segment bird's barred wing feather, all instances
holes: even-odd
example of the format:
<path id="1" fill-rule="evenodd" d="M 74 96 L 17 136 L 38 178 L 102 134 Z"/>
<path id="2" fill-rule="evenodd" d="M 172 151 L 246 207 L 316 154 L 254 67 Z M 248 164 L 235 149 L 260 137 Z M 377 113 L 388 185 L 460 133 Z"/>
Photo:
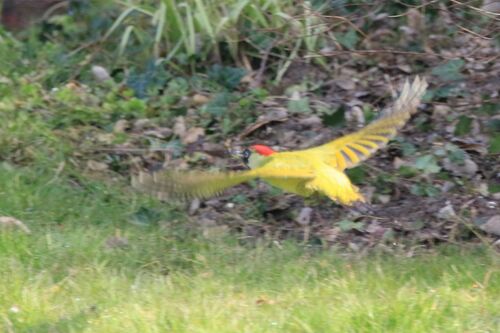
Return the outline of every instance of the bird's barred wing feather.
<path id="1" fill-rule="evenodd" d="M 187 200 L 195 198 L 208 198 L 222 193 L 225 189 L 256 178 L 275 178 L 286 179 L 288 178 L 311 179 L 313 175 L 302 170 L 278 170 L 274 168 L 261 167 L 252 170 L 232 172 L 209 172 L 187 171 L 160 171 L 152 173 L 141 172 L 139 175 L 132 177 L 132 186 L 143 191 L 151 194 L 162 200 L 174 199 Z"/>
<path id="2" fill-rule="evenodd" d="M 347 168 L 352 168 L 368 158 L 379 149 L 385 146 L 388 142 L 407 121 L 416 110 L 427 87 L 427 82 L 417 76 L 411 85 L 406 81 L 398 98 L 395 102 L 392 108 L 382 114 L 382 117 L 356 132 L 352 133 L 320 146 L 307 150 L 322 154 L 327 164 L 340 170 Z"/>

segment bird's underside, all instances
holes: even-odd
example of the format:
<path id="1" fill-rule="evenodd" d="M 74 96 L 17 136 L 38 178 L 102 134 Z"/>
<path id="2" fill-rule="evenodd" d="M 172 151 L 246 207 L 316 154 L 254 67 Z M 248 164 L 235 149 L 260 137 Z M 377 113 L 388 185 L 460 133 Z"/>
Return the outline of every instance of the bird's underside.
<path id="1" fill-rule="evenodd" d="M 336 202 L 348 205 L 365 200 L 356 187 L 350 181 L 344 172 L 345 168 L 351 168 L 370 157 L 379 149 L 385 146 L 388 142 L 407 121 L 416 110 L 427 87 L 427 82 L 416 77 L 411 86 L 407 80 L 392 108 L 382 114 L 380 118 L 358 131 L 344 136 L 322 145 L 304 150 L 285 152 L 275 152 L 269 149 L 270 153 L 265 156 L 259 154 L 258 150 L 254 152 L 260 161 L 250 170 L 230 172 L 172 171 L 161 171 L 153 173 L 141 173 L 132 179 L 133 186 L 151 193 L 162 199 L 173 199 L 207 198 L 218 194 L 228 188 L 255 178 L 259 178 L 286 191 L 298 194 L 302 196 L 309 196 L 315 193 L 319 193 L 327 196 Z"/>

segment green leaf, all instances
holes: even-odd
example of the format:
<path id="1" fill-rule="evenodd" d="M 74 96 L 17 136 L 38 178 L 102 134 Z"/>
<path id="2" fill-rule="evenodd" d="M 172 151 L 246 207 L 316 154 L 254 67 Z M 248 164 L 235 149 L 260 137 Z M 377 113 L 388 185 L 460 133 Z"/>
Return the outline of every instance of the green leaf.
<path id="1" fill-rule="evenodd" d="M 333 127 L 337 127 L 343 125 L 345 122 L 345 108 L 341 107 L 334 112 L 335 113 L 329 114 L 324 114 L 322 117 L 322 121 L 325 126 Z"/>
<path id="2" fill-rule="evenodd" d="M 451 144 L 446 144 L 445 147 L 448 153 L 447 154 L 451 162 L 456 163 L 460 165 L 463 165 L 467 156 L 467 153 L 463 150 L 455 145 Z"/>
<path id="3" fill-rule="evenodd" d="M 223 93 L 216 94 L 213 99 L 202 108 L 202 111 L 209 113 L 215 116 L 221 116 L 225 114 L 232 100 L 233 99 L 231 94 L 227 92 L 223 92 Z"/>
<path id="4" fill-rule="evenodd" d="M 431 73 L 445 81 L 454 81 L 459 80 L 463 78 L 461 71 L 465 65 L 465 61 L 461 59 L 454 59 L 434 68 Z"/>
<path id="5" fill-rule="evenodd" d="M 129 113 L 143 115 L 146 109 L 147 109 L 147 105 L 145 101 L 134 97 L 129 100 L 125 102 L 120 104 L 120 105 L 124 112 Z"/>
<path id="6" fill-rule="evenodd" d="M 184 78 L 180 77 L 176 77 L 168 82 L 167 88 L 165 92 L 165 93 L 169 95 L 184 96 L 188 94 L 190 89 L 189 82 Z"/>
<path id="7" fill-rule="evenodd" d="M 355 222 L 348 220 L 343 220 L 339 222 L 338 223 L 339 228 L 343 231 L 348 231 L 352 230 L 363 231 L 364 229 L 364 223 L 362 222 Z"/>
<path id="8" fill-rule="evenodd" d="M 303 97 L 303 98 L 296 100 L 289 100 L 288 105 L 288 110 L 292 113 L 307 113 L 311 112 L 310 104 L 309 102 L 309 98 L 307 97 Z"/>
<path id="9" fill-rule="evenodd" d="M 432 185 L 423 183 L 424 184 L 415 184 L 411 187 L 410 192 L 415 195 L 422 196 L 434 197 L 440 193 L 439 189 Z"/>
<path id="10" fill-rule="evenodd" d="M 346 172 L 346 173 L 352 182 L 356 184 L 361 184 L 364 180 L 366 176 L 366 174 L 365 170 L 363 166 L 358 166 L 351 169 L 347 169 Z"/>
<path id="11" fill-rule="evenodd" d="M 412 156 L 417 152 L 417 148 L 412 143 L 406 142 L 402 142 L 401 145 L 403 156 Z"/>
<path id="12" fill-rule="evenodd" d="M 463 115 L 459 117 L 459 120 L 455 128 L 454 134 L 460 136 L 465 135 L 470 133 L 471 130 L 472 120 L 473 119 Z"/>
<path id="13" fill-rule="evenodd" d="M 208 72 L 208 78 L 214 81 L 228 89 L 233 90 L 238 86 L 241 80 L 246 74 L 246 70 L 242 68 L 230 67 L 222 66 L 217 64 L 212 66 Z"/>
<path id="14" fill-rule="evenodd" d="M 440 190 L 436 187 L 432 185 L 428 184 L 425 188 L 425 192 L 428 197 L 432 197 L 437 196 L 440 192 Z"/>
<path id="15" fill-rule="evenodd" d="M 496 133 L 500 132 L 500 119 L 492 119 L 486 124 L 489 131 L 496 132 Z"/>
<path id="16" fill-rule="evenodd" d="M 340 44 L 348 49 L 353 50 L 355 47 L 359 39 L 355 30 L 351 28 L 345 33 L 339 33 L 335 34 L 335 36 L 337 40 Z"/>
<path id="17" fill-rule="evenodd" d="M 398 173 L 403 177 L 407 178 L 411 178 L 417 175 L 418 174 L 418 170 L 410 166 L 402 166 L 398 169 Z"/>
<path id="18" fill-rule="evenodd" d="M 420 230 L 424 227 L 425 227 L 425 222 L 419 219 L 415 220 L 408 221 L 410 222 L 406 224 L 405 225 L 405 230 L 411 231 L 415 231 Z"/>
<path id="19" fill-rule="evenodd" d="M 146 226 L 151 225 L 156 222 L 160 220 L 161 216 L 161 215 L 158 211 L 148 208 L 144 207 L 140 207 L 136 212 L 131 215 L 129 221 L 133 224 L 142 226 Z"/>
<path id="20" fill-rule="evenodd" d="M 482 113 L 490 115 L 494 115 L 500 112 L 500 103 L 486 102 L 485 102 L 479 107 L 478 112 L 481 113 Z"/>
<path id="21" fill-rule="evenodd" d="M 489 184 L 488 187 L 488 191 L 491 193 L 496 193 L 500 192 L 500 184 Z"/>
<path id="22" fill-rule="evenodd" d="M 493 154 L 497 154 L 500 153 L 500 134 L 498 134 L 496 135 L 490 139 L 489 150 L 488 148 L 489 153 Z"/>
<path id="23" fill-rule="evenodd" d="M 437 163 L 436 158 L 432 155 L 428 154 L 430 155 L 425 155 L 418 158 L 415 162 L 415 167 L 423 171 L 428 174 L 432 173 L 436 173 L 440 171 L 440 169 L 441 169 Z"/>
<path id="24" fill-rule="evenodd" d="M 433 99 L 447 98 L 462 95 L 464 95 L 464 92 L 459 90 L 456 86 L 452 84 L 448 84 L 438 88 L 429 90 L 428 92 L 432 95 Z"/>
<path id="25" fill-rule="evenodd" d="M 363 106 L 363 112 L 365 119 L 366 123 L 370 123 L 372 121 L 376 118 L 376 115 L 373 109 L 370 105 L 366 104 L 364 105 Z"/>

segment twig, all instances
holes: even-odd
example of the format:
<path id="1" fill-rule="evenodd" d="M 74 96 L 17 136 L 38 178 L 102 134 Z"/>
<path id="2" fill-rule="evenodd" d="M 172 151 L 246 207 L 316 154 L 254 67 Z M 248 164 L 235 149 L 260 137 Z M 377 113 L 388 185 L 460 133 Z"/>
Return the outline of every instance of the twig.
<path id="1" fill-rule="evenodd" d="M 416 52 L 396 50 L 382 50 L 377 50 L 343 50 L 327 52 L 319 54 L 311 54 L 303 56 L 306 58 L 322 57 L 329 56 L 335 56 L 339 55 L 356 53 L 358 54 L 365 55 L 363 54 L 370 55 L 380 53 L 400 54 L 412 56 L 428 56 L 445 59 L 454 59 L 457 57 L 449 57 L 441 55 L 436 53 L 422 52 Z"/>
<path id="2" fill-rule="evenodd" d="M 256 87 L 260 86 L 260 85 L 262 81 L 264 72 L 267 66 L 267 62 L 271 51 L 274 46 L 274 41 L 269 44 L 269 45 L 264 52 L 259 69 L 256 74 L 255 77 L 253 85 Z"/>
<path id="3" fill-rule="evenodd" d="M 500 16 L 500 13 L 497 13 L 489 11 L 476 7 L 460 2 L 456 0 L 452 0 L 450 1 L 458 5 L 468 7 L 466 8 L 472 9 L 481 13 L 488 15 L 496 16 Z"/>
<path id="4" fill-rule="evenodd" d="M 166 148 L 121 148 L 115 147 L 117 148 L 94 148 L 93 151 L 112 152 L 135 153 L 154 152 L 171 152 L 172 149 Z"/>

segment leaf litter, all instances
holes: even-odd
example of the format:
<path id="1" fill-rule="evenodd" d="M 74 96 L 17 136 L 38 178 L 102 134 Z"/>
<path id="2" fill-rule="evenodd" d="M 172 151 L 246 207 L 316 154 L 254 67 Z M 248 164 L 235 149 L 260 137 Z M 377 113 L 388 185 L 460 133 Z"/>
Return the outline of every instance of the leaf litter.
<path id="1" fill-rule="evenodd" d="M 404 242 L 430 245 L 455 239 L 477 241 L 476 236 L 463 226 L 463 221 L 488 221 L 478 227 L 488 237 L 497 237 L 500 186 L 498 137 L 494 124 L 500 121 L 498 42 L 469 33 L 456 33 L 451 39 L 445 32 L 453 22 L 453 14 L 444 6 L 430 24 L 416 7 L 406 13 L 406 25 L 400 26 L 400 21 L 387 19 L 390 13 L 378 13 L 374 21 L 378 24 L 364 36 L 352 28 L 334 34 L 339 45 L 337 49 L 323 50 L 328 57 L 328 70 L 306 57 L 294 58 L 279 84 L 271 84 L 272 75 L 260 70 L 262 78 L 245 86 L 241 80 L 252 76 L 243 69 L 218 65 L 209 68 L 208 77 L 222 89 L 192 89 L 184 78 L 170 80 L 157 106 L 141 103 L 126 95 L 126 87 L 120 88 L 126 110 L 143 110 L 124 119 L 116 119 L 110 129 L 90 124 L 71 128 L 77 147 L 73 156 L 94 173 L 117 169 L 112 165 L 118 158 L 125 167 L 117 172 L 125 176 L 137 166 L 147 169 L 167 168 L 242 169 L 241 161 L 231 159 L 228 153 L 232 148 L 261 143 L 284 150 L 299 149 L 317 145 L 355 130 L 377 117 L 385 106 L 390 105 L 401 84 L 407 78 L 417 74 L 427 76 L 430 87 L 423 106 L 392 143 L 369 160 L 357 172 L 357 184 L 371 199 L 370 212 L 364 213 L 336 205 L 326 198 L 302 198 L 276 190 L 268 185 L 256 182 L 230 189 L 218 198 L 188 204 L 189 221 L 210 237 L 230 231 L 240 234 L 246 241 L 262 237 L 307 239 L 312 244 L 342 245 L 358 249 L 379 245 L 391 247 Z M 79 99 L 96 105 L 95 88 L 72 83 L 65 86 Z M 112 79 L 110 69 L 103 65 L 93 65 L 90 72 L 101 84 Z M 64 97 L 60 90 L 46 98 Z M 286 89 L 293 86 L 301 87 L 287 95 Z M 388 46 L 404 51 L 389 53 Z M 362 27 L 365 22 L 361 19 L 353 24 Z M 88 149 L 89 144 L 95 144 L 95 149 Z"/>

